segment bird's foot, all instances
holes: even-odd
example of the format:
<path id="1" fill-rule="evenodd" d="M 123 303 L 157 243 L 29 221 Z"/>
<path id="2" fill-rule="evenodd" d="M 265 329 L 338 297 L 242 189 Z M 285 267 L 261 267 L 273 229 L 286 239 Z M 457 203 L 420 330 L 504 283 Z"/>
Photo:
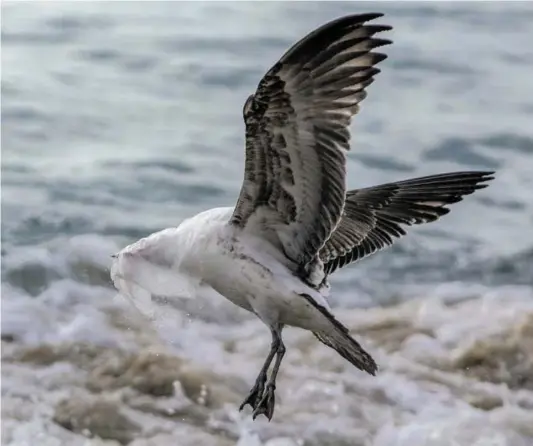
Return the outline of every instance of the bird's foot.
<path id="1" fill-rule="evenodd" d="M 266 377 L 259 376 L 256 381 L 248 396 L 239 407 L 239 411 L 242 411 L 248 403 L 254 411 L 258 407 L 259 403 L 262 399 L 265 385 Z"/>
<path id="2" fill-rule="evenodd" d="M 273 415 L 275 404 L 275 383 L 268 383 L 261 399 L 258 403 L 253 413 L 253 417 L 254 421 L 258 415 L 263 414 L 267 417 L 269 421 L 271 420 Z"/>

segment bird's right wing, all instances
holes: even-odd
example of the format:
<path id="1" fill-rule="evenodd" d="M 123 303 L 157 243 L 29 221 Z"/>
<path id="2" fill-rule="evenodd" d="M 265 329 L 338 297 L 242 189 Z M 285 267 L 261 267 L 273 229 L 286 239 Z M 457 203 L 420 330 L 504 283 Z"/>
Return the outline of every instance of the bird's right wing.
<path id="1" fill-rule="evenodd" d="M 403 227 L 434 221 L 449 212 L 447 205 L 461 201 L 463 197 L 487 186 L 485 182 L 493 179 L 492 172 L 457 172 L 423 177 L 366 188 L 348 191 L 341 221 L 319 253 L 320 258 L 324 264 L 325 275 L 391 245 L 406 233 Z"/>
<path id="2" fill-rule="evenodd" d="M 351 118 L 358 112 L 360 104 L 366 96 L 366 89 L 380 70 L 374 66 L 387 57 L 373 49 L 389 44 L 389 40 L 377 38 L 375 34 L 388 30 L 389 26 L 365 23 L 383 15 L 376 13 L 346 16 L 328 23 L 306 36 L 285 53 L 261 80 L 255 93 L 245 102 L 244 115 L 246 127 L 246 155 L 244 181 L 231 223 L 245 231 L 267 240 L 281 251 L 300 270 L 313 260 L 340 220 L 346 192 L 345 181 L 345 155 L 349 148 Z"/>

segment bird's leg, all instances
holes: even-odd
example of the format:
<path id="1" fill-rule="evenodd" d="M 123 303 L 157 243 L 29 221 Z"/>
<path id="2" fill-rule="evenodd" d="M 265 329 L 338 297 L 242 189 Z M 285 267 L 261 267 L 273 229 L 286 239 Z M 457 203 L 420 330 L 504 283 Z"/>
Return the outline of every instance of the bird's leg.
<path id="1" fill-rule="evenodd" d="M 271 328 L 273 339 L 272 345 L 276 347 L 276 360 L 270 377 L 267 382 L 264 392 L 253 413 L 253 417 L 254 421 L 258 415 L 263 414 L 270 420 L 272 419 L 275 405 L 275 397 L 276 379 L 285 351 L 285 347 L 282 340 L 281 335 L 282 326 L 281 326 Z"/>
<path id="2" fill-rule="evenodd" d="M 244 407 L 248 404 L 255 410 L 257 406 L 263 395 L 265 384 L 267 380 L 267 373 L 271 363 L 279 347 L 279 344 L 281 340 L 280 336 L 275 336 L 273 331 L 273 337 L 270 351 L 257 377 L 254 385 L 249 394 L 239 408 L 239 411 L 242 411 Z"/>

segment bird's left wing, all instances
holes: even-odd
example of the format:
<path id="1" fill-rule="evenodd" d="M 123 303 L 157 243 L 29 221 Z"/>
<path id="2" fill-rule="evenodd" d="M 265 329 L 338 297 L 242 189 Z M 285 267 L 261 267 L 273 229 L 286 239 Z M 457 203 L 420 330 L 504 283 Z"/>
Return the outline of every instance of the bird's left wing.
<path id="1" fill-rule="evenodd" d="M 231 223 L 271 242 L 301 269 L 311 262 L 337 225 L 342 214 L 345 196 L 345 154 L 349 147 L 351 117 L 359 110 L 359 104 L 366 96 L 365 88 L 372 83 L 379 70 L 374 66 L 387 57 L 371 50 L 392 42 L 374 37 L 376 33 L 391 29 L 389 26 L 366 24 L 383 15 L 375 13 L 342 17 L 323 26 L 296 43 L 267 73 L 260 82 L 256 92 L 246 102 L 243 110 L 246 127 L 246 155 L 244 181 Z"/>
<path id="2" fill-rule="evenodd" d="M 339 224 L 320 252 L 320 258 L 324 264 L 324 272 L 329 275 L 336 270 L 361 259 L 391 245 L 406 233 L 405 228 L 411 226 L 434 221 L 451 211 L 445 206 L 461 201 L 463 197 L 487 186 L 487 182 L 493 179 L 493 172 L 470 171 L 466 172 L 456 172 L 422 177 L 360 189 L 352 190 L 347 193 L 345 207 Z"/>

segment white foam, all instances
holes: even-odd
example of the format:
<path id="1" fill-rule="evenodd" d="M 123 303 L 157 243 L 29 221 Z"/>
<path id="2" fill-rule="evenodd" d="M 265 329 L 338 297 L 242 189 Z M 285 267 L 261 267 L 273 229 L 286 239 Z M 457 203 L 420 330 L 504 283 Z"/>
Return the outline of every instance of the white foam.
<path id="1" fill-rule="evenodd" d="M 533 295 L 527 287 L 478 288 L 466 291 L 470 299 L 460 299 L 459 284 L 438 289 L 437 295 L 390 308 L 335 311 L 340 320 L 355 328 L 378 326 L 388 319 L 414 328 L 391 352 L 355 335 L 374 355 L 380 366 L 380 372 L 375 378 L 359 372 L 307 333 L 289 328 L 285 333 L 287 352 L 280 376 L 276 413 L 272 423 L 255 422 L 232 406 L 212 417 L 240 435 L 239 446 L 269 444 L 261 439 L 278 438 L 272 444 L 301 443 L 302 438 L 319 436 L 364 442 L 376 446 L 426 446 L 469 445 L 524 446 L 531 444 L 533 415 L 520 407 L 533 407 L 533 391 L 514 390 L 502 385 L 468 379 L 461 374 L 440 365 L 449 365 L 460 352 L 477 340 L 507 332 L 533 313 Z M 2 333 L 12 334 L 18 343 L 34 345 L 81 341 L 107 346 L 132 346 L 132 333 L 153 331 L 151 341 L 220 373 L 240 376 L 251 385 L 270 345 L 269 330 L 253 317 L 240 319 L 240 315 L 230 324 L 227 314 L 240 311 L 215 293 L 206 292 L 187 302 L 205 305 L 209 320 L 190 316 L 177 300 L 150 300 L 148 307 L 154 320 L 139 324 L 130 305 L 117 299 L 117 291 L 100 285 L 83 284 L 68 276 L 72 263 L 80 261 L 103 269 L 110 260 L 108 255 L 116 246 L 93 236 L 42 250 L 39 259 L 62 275 L 37 296 L 31 297 L 21 289 L 3 283 L 2 306 Z M 6 444 L 16 446 L 27 444 L 76 444 L 80 437 L 62 430 L 50 421 L 50 411 L 60 395 L 76 390 L 80 379 L 75 372 L 52 367 L 39 376 L 27 365 L 21 364 L 10 374 L 3 374 L 2 384 L 13 396 L 7 399 Z M 468 400 L 472 395 L 503 400 L 504 406 L 488 411 L 475 408 Z M 132 319 L 130 330 L 117 327 L 110 320 L 110 309 Z M 39 400 L 40 410 L 30 409 L 31 400 L 15 396 L 26 393 L 31 388 Z M 161 436 L 161 446 L 171 446 L 173 435 Z M 225 348 L 227 341 L 235 344 L 232 353 Z M 16 413 L 29 413 L 23 421 L 16 418 Z M 295 347 L 303 342 L 310 347 L 301 351 Z M 16 266 L 24 265 L 24 256 L 19 255 Z M 77 379 L 63 379 L 64 372 Z M 34 383 L 36 377 L 41 381 L 41 388 Z"/>
<path id="2" fill-rule="evenodd" d="M 509 426 L 499 422 L 495 416 L 479 411 L 463 409 L 459 411 L 455 410 L 445 411 L 428 411 L 414 421 L 402 426 L 388 425 L 381 429 L 374 440 L 373 446 L 505 446 L 527 446 L 531 445 L 531 440 L 515 431 Z M 498 408 L 495 413 L 499 412 Z"/>
<path id="3" fill-rule="evenodd" d="M 17 340 L 28 344 L 57 343 L 65 341 L 84 341 L 100 345 L 116 345 L 117 336 L 110 328 L 105 315 L 99 307 L 109 301 L 114 293 L 107 289 L 80 284 L 69 279 L 65 279 L 54 283 L 41 295 L 37 297 L 24 296 L 20 292 L 12 294 L 5 287 L 2 302 L 2 333 L 7 333 L 14 336 Z"/>

